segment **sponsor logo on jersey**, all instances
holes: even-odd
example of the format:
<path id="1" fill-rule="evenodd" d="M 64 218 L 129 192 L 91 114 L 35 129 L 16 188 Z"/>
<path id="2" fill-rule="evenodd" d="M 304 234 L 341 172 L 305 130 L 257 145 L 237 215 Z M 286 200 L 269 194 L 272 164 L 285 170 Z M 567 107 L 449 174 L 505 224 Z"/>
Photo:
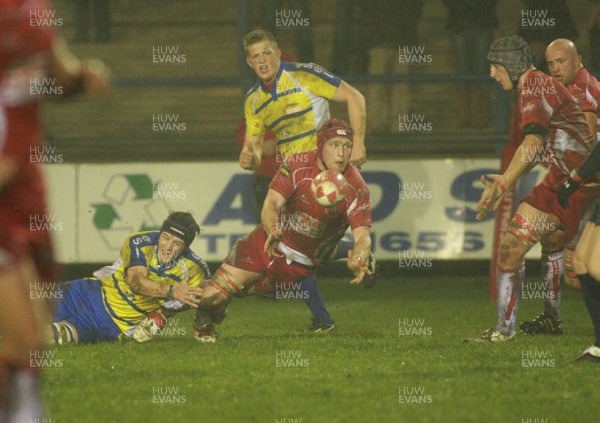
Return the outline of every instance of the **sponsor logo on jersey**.
<path id="1" fill-rule="evenodd" d="M 539 106 L 540 105 L 536 102 L 528 102 L 522 109 L 522 113 L 531 112 L 535 111 Z"/>
<path id="2" fill-rule="evenodd" d="M 294 232 L 313 238 L 321 238 L 326 228 L 326 224 L 308 214 L 308 213 L 296 210 L 292 215 L 280 215 L 278 225 L 285 232 Z"/>
<path id="3" fill-rule="evenodd" d="M 280 166 L 279 171 L 284 177 L 288 177 L 290 173 L 291 170 L 290 169 L 289 164 L 285 163 Z"/>
<path id="4" fill-rule="evenodd" d="M 356 208 L 357 212 L 361 211 L 365 211 L 369 209 L 370 209 L 370 202 L 366 203 L 365 203 L 360 206 Z"/>
<path id="5" fill-rule="evenodd" d="M 341 210 L 340 207 L 331 207 L 326 209 L 326 214 L 331 217 L 340 215 L 341 214 Z"/>

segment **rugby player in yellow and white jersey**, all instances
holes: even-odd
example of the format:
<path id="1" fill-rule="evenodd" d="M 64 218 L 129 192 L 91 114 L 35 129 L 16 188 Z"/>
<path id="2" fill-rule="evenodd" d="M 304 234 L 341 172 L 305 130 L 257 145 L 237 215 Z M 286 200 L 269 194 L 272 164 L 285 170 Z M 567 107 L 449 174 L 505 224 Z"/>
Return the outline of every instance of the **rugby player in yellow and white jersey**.
<path id="1" fill-rule="evenodd" d="M 314 63 L 281 62 L 281 51 L 274 36 L 266 30 L 256 30 L 249 33 L 243 40 L 247 63 L 260 80 L 247 92 L 244 104 L 244 113 L 246 126 L 245 143 L 239 157 L 240 167 L 252 171 L 260 164 L 265 130 L 267 127 L 277 136 L 277 151 L 284 159 L 293 154 L 316 150 L 316 131 L 321 123 L 329 119 L 329 100 L 347 104 L 349 120 L 354 133 L 354 139 L 351 163 L 360 167 L 366 160 L 366 151 L 364 142 L 366 119 L 366 104 L 362 94 L 343 80 Z"/>
<path id="2" fill-rule="evenodd" d="M 152 331 L 153 336 L 166 324 L 166 320 L 175 313 L 192 307 L 196 308 L 199 301 L 196 297 L 203 291 L 197 287 L 211 276 L 206 262 L 195 254 L 189 247 L 200 229 L 191 214 L 184 212 L 171 212 L 159 231 L 135 232 L 125 240 L 120 255 L 114 263 L 95 272 L 94 277 L 75 280 L 61 285 L 60 298 L 51 326 L 53 341 L 58 344 L 70 343 L 92 343 L 100 341 L 117 341 L 125 336 L 130 337 L 134 335 L 134 327 L 144 320 L 147 326 L 137 329 L 136 341 L 145 342 L 144 331 Z"/>

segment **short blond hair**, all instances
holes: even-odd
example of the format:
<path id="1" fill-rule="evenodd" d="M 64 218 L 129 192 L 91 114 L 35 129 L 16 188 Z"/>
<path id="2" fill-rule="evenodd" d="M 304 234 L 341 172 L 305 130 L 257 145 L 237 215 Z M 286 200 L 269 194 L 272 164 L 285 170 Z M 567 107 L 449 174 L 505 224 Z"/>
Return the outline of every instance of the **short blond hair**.
<path id="1" fill-rule="evenodd" d="M 269 41 L 273 49 L 277 49 L 278 45 L 277 41 L 275 37 L 271 32 L 261 29 L 257 29 L 247 34 L 244 38 L 243 43 L 244 49 L 247 56 L 249 46 L 265 41 Z"/>

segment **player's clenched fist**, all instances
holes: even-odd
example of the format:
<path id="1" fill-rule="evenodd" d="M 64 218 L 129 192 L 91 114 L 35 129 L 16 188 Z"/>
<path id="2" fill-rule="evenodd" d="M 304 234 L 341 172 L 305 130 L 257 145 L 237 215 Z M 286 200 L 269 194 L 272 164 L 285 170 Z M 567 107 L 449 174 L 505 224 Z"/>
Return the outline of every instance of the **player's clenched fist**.
<path id="1" fill-rule="evenodd" d="M 246 143 L 243 148 L 239 156 L 239 161 L 240 167 L 246 170 L 255 170 L 260 163 L 260 159 L 254 151 L 250 143 Z"/>
<path id="2" fill-rule="evenodd" d="M 484 190 L 478 204 L 477 208 L 478 212 L 476 216 L 476 220 L 482 220 L 492 211 L 496 209 L 499 203 L 499 200 L 506 190 L 505 185 L 502 180 L 502 175 L 492 174 L 485 174 L 487 175 L 482 175 L 480 179 L 484 186 Z"/>

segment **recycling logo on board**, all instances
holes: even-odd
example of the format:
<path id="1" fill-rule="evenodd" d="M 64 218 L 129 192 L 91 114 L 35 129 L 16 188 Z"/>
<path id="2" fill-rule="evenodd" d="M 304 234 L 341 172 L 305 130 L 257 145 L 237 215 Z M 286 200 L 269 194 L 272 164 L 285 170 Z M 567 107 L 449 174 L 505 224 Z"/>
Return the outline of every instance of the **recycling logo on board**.
<path id="1" fill-rule="evenodd" d="M 93 203 L 93 224 L 107 247 L 113 250 L 119 250 L 127 236 L 137 231 L 152 230 L 160 229 L 162 223 L 169 213 L 170 208 L 164 199 L 156 199 L 153 195 L 154 184 L 147 174 L 122 174 L 114 175 L 108 180 L 102 195 L 105 202 Z"/>

